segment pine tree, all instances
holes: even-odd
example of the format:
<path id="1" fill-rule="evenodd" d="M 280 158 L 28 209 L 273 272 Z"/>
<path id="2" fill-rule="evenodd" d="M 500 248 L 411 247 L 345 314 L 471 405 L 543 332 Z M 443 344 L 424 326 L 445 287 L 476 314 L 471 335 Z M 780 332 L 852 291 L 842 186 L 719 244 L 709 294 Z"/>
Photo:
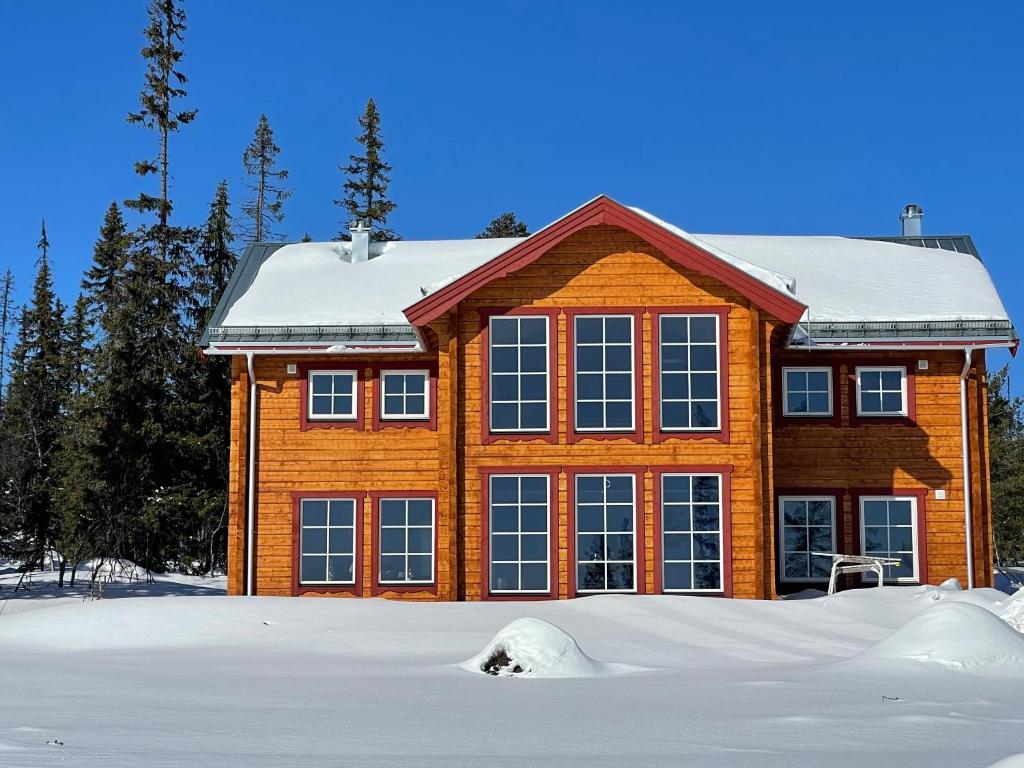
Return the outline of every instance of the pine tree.
<path id="1" fill-rule="evenodd" d="M 1017 565 L 1024 561 L 1024 399 L 1018 396 L 1011 396 L 1008 391 L 1009 369 L 1005 365 L 1001 370 L 991 375 L 988 388 L 988 403 L 989 447 L 993 526 L 997 565 Z"/>
<path id="2" fill-rule="evenodd" d="M 275 183 L 288 179 L 288 170 L 276 170 L 276 159 L 280 150 L 274 141 L 273 132 L 266 115 L 261 114 L 252 142 L 247 146 L 243 154 L 243 167 L 252 180 L 247 184 L 255 196 L 242 205 L 242 212 L 252 221 L 244 232 L 249 242 L 263 242 L 273 239 L 283 239 L 283 235 L 271 233 L 271 226 L 284 220 L 283 203 L 291 194 L 291 190 L 282 187 Z"/>
<path id="3" fill-rule="evenodd" d="M 9 267 L 0 280 L 0 412 L 3 406 L 8 357 L 8 346 L 14 320 L 14 282 L 13 273 Z"/>
<path id="4" fill-rule="evenodd" d="M 54 476 L 52 469 L 60 432 L 62 409 L 66 401 L 67 378 L 64 363 L 64 332 L 63 307 L 54 293 L 49 258 L 49 243 L 44 222 L 38 246 L 40 255 L 31 300 L 21 311 L 17 343 L 12 353 L 11 377 L 4 410 L 0 440 L 5 446 L 2 469 L 6 487 L 0 501 L 6 523 L 3 528 L 16 530 L 18 535 L 1 542 L 13 556 L 22 561 L 26 570 L 42 565 L 46 554 L 55 544 L 56 519 L 53 514 Z"/>
<path id="5" fill-rule="evenodd" d="M 356 140 L 362 146 L 363 154 L 350 156 L 350 164 L 338 167 L 347 177 L 343 185 L 344 194 L 342 200 L 335 200 L 335 204 L 344 208 L 349 216 L 349 221 L 343 221 L 339 238 L 345 239 L 349 238 L 348 225 L 352 220 L 364 220 L 371 227 L 373 239 L 392 240 L 400 238 L 387 226 L 388 216 L 396 209 L 396 204 L 387 198 L 387 193 L 392 167 L 383 160 L 384 147 L 380 132 L 380 116 L 372 97 L 358 121 L 362 131 Z"/>
<path id="6" fill-rule="evenodd" d="M 501 238 L 525 237 L 530 234 L 526 224 L 518 219 L 514 212 L 510 211 L 501 214 L 490 222 L 482 232 L 476 235 L 476 239 Z"/>
<path id="7" fill-rule="evenodd" d="M 197 110 L 181 110 L 176 107 L 177 101 L 187 96 L 187 92 L 183 87 L 187 82 L 187 77 L 178 67 L 183 55 L 180 45 L 183 41 L 186 27 L 186 18 L 178 0 L 151 0 L 148 12 L 149 24 L 144 31 L 147 43 L 140 51 L 147 64 L 144 86 L 140 93 L 140 110 L 128 114 L 128 121 L 158 132 L 159 146 L 157 158 L 137 161 L 134 170 L 143 177 L 158 173 L 160 180 L 159 197 L 143 193 L 124 203 L 129 207 L 142 213 L 155 212 L 160 230 L 161 256 L 165 256 L 167 246 L 163 244 L 172 207 L 169 195 L 169 135 L 193 121 L 197 114 Z"/>

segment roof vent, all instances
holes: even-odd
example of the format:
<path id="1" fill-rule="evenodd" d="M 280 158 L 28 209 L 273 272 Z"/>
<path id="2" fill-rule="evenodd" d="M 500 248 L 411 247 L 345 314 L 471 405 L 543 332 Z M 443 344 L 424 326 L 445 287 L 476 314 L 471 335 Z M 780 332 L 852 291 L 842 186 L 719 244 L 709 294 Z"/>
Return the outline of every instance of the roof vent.
<path id="1" fill-rule="evenodd" d="M 349 229 L 351 237 L 351 255 L 350 259 L 351 263 L 367 262 L 369 258 L 370 234 L 371 229 L 368 223 L 364 220 L 357 219 L 350 224 Z"/>
<path id="2" fill-rule="evenodd" d="M 922 234 L 922 221 L 924 213 L 921 206 L 914 204 L 908 204 L 903 209 L 900 215 L 901 227 L 901 235 L 904 237 L 920 237 Z"/>

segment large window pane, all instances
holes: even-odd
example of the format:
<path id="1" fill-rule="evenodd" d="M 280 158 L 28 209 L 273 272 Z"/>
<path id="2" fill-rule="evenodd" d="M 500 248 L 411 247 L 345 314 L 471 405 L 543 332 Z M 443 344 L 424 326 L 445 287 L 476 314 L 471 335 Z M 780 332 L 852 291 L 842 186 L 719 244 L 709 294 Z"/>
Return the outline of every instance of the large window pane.
<path id="1" fill-rule="evenodd" d="M 779 560 L 781 572 L 781 580 L 785 582 L 814 581 L 828 579 L 831 571 L 831 557 L 812 553 L 833 553 L 835 549 L 834 526 L 835 498 L 824 497 L 783 497 L 779 498 L 780 516 L 780 545 Z"/>
<path id="2" fill-rule="evenodd" d="M 300 503 L 300 582 L 304 584 L 353 584 L 355 579 L 355 533 L 356 499 L 302 499 Z"/>
<path id="3" fill-rule="evenodd" d="M 661 480 L 662 562 L 662 587 L 664 591 L 721 591 L 723 587 L 722 496 L 720 475 L 700 474 L 662 474 Z"/>
<path id="4" fill-rule="evenodd" d="M 574 348 L 575 428 L 580 431 L 631 431 L 634 427 L 634 333 L 632 316 L 577 316 L 574 320 Z"/>
<path id="5" fill-rule="evenodd" d="M 631 475 L 578 475 L 575 479 L 575 499 L 577 592 L 630 591 L 635 590 L 635 526 L 636 504 L 635 477 Z"/>
<path id="6" fill-rule="evenodd" d="M 494 593 L 549 592 L 549 495 L 550 481 L 547 475 L 493 475 L 489 478 L 490 560 L 490 591 Z"/>
<path id="7" fill-rule="evenodd" d="M 508 316 L 489 318 L 489 387 L 490 429 L 494 432 L 544 432 L 549 430 L 549 322 L 547 316 Z"/>
<path id="8" fill-rule="evenodd" d="M 430 583 L 434 581 L 434 500 L 425 498 L 385 498 L 379 500 L 379 582 L 383 584 Z"/>
<path id="9" fill-rule="evenodd" d="M 719 362 L 719 319 L 717 315 L 660 315 L 659 320 L 659 354 L 660 364 L 659 379 L 661 429 L 668 431 L 715 431 L 720 427 Z"/>
<path id="10" fill-rule="evenodd" d="M 308 375 L 308 389 L 307 393 L 308 405 L 307 418 L 314 419 L 347 420 L 355 420 L 357 411 L 356 386 L 357 376 L 355 371 L 311 371 Z"/>
<path id="11" fill-rule="evenodd" d="M 883 573 L 886 581 L 917 581 L 916 544 L 916 497 L 871 497 L 860 499 L 860 512 L 862 553 L 866 556 L 874 556 L 899 560 L 901 564 L 896 566 L 884 566 Z M 876 580 L 875 574 L 865 574 L 862 578 L 866 581 Z"/>

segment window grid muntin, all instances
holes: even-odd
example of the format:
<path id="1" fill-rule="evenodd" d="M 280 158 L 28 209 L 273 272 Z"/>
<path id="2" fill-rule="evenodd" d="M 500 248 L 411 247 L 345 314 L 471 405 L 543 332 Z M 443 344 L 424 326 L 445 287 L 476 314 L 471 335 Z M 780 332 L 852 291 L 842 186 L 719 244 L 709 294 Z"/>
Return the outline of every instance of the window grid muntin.
<path id="1" fill-rule="evenodd" d="M 300 500 L 300 508 L 299 583 L 305 585 L 354 585 L 358 566 L 356 554 L 358 548 L 356 538 L 356 523 L 359 506 L 356 499 L 347 497 L 327 498 L 305 498 Z M 352 558 L 352 578 L 345 580 L 332 580 L 328 578 L 321 580 L 302 580 L 302 564 L 304 559 L 312 557 L 323 558 L 325 562 L 325 576 L 329 576 L 330 558 L 333 556 L 348 556 Z M 351 532 L 352 550 L 333 552 L 331 546 L 331 530 L 347 530 Z M 307 525 L 307 503 L 319 503 L 327 503 L 325 525 Z M 319 552 L 306 553 L 307 530 L 323 530 L 325 534 L 325 548 L 323 554 Z M 348 525 L 331 524 L 331 504 L 350 504 L 352 524 Z"/>
<path id="2" fill-rule="evenodd" d="M 359 404 L 358 395 L 358 371 L 352 370 L 310 370 L 307 375 L 308 379 L 307 388 L 307 420 L 357 421 Z M 351 409 L 344 413 L 334 411 L 335 398 L 341 396 L 351 398 Z M 315 381 L 329 377 L 331 384 L 331 394 L 315 393 Z M 325 398 L 330 402 L 332 410 L 328 413 L 314 413 L 316 403 Z M 338 381 L 346 378 L 351 378 L 351 386 L 346 390 L 338 390 Z"/>
<path id="3" fill-rule="evenodd" d="M 430 410 L 432 406 L 430 399 L 430 372 L 422 369 L 410 369 L 406 370 L 385 370 L 380 372 L 380 420 L 428 420 L 430 416 Z M 422 393 L 409 393 L 407 379 L 412 377 L 422 377 L 423 381 Z M 387 379 L 402 377 L 402 392 L 388 394 L 387 389 Z M 408 408 L 409 397 L 422 397 L 424 404 L 422 412 L 410 412 Z M 403 405 L 401 413 L 387 413 L 387 404 L 389 399 L 400 398 Z"/>
<path id="4" fill-rule="evenodd" d="M 719 315 L 707 313 L 699 314 L 658 314 L 659 332 L 658 369 L 660 429 L 665 432 L 705 432 L 721 430 L 721 324 Z M 705 370 L 692 371 L 691 347 L 712 347 L 714 351 L 714 371 Z M 692 320 L 702 318 L 714 320 L 715 337 L 713 342 L 692 342 Z M 665 403 L 685 403 L 687 408 L 687 420 L 690 426 L 673 426 L 666 423 Z M 698 398 L 693 397 L 694 376 L 714 374 L 714 399 L 704 397 Z M 665 320 L 686 319 L 687 342 L 666 341 Z M 669 397 L 664 384 L 665 374 L 686 376 L 687 397 Z M 693 426 L 693 408 L 695 404 L 707 404 L 714 403 L 715 423 L 710 425 Z M 667 349 L 672 347 L 685 348 L 686 364 L 678 370 L 666 368 Z"/>
<path id="5" fill-rule="evenodd" d="M 724 592 L 725 565 L 724 536 L 724 491 L 722 474 L 713 473 L 663 473 L 659 481 L 661 485 L 660 493 L 661 537 L 662 561 L 659 566 L 662 570 L 662 592 L 709 593 Z M 717 560 L 696 558 L 693 538 L 695 534 L 717 534 L 719 556 Z M 666 502 L 665 481 L 670 478 L 689 478 L 689 502 Z M 667 554 L 666 539 L 668 535 L 688 535 L 690 540 L 690 559 L 668 559 Z M 666 564 L 690 564 L 690 588 L 667 587 Z M 715 506 L 718 511 L 718 521 L 717 530 L 696 529 L 694 518 L 694 506 Z M 718 586 L 701 588 L 695 587 L 698 564 L 718 564 Z M 696 478 L 715 478 L 717 485 L 717 501 L 696 500 L 694 490 Z M 689 524 L 689 530 L 669 529 L 666 521 L 666 513 L 669 506 L 687 509 Z"/>
<path id="6" fill-rule="evenodd" d="M 550 549 L 551 545 L 550 516 L 550 479 L 548 475 L 526 474 L 519 475 L 505 474 L 495 474 L 488 477 L 489 564 L 489 589 L 492 594 L 547 594 L 551 592 L 550 573 Z M 523 508 L 544 508 L 545 530 L 543 534 L 545 543 L 543 560 L 524 560 L 522 556 L 522 539 L 524 535 L 536 536 L 541 535 L 534 531 L 523 531 Z M 517 482 L 517 501 L 513 503 L 494 503 L 494 481 L 498 478 L 515 478 Z M 495 564 L 507 565 L 516 564 L 519 588 L 514 589 L 503 589 L 495 586 L 494 569 Z M 544 564 L 545 586 L 540 589 L 522 589 L 523 577 L 523 568 L 525 564 Z M 518 556 L 516 560 L 494 560 L 495 536 L 508 537 L 515 537 Z M 494 513 L 496 507 L 515 509 L 517 523 L 515 532 L 495 532 Z M 542 479 L 545 492 L 545 501 L 541 503 L 523 502 L 523 479 Z"/>
<path id="7" fill-rule="evenodd" d="M 814 576 L 812 572 L 810 551 L 820 551 L 811 545 L 811 529 L 825 527 L 811 524 L 809 507 L 805 507 L 806 522 L 800 525 L 786 523 L 786 503 L 828 502 L 830 509 L 830 520 L 829 525 L 831 542 L 830 551 L 834 554 L 836 547 L 836 500 L 834 496 L 816 495 L 796 496 L 792 495 L 779 497 L 779 573 L 780 581 L 788 583 L 820 582 L 828 579 L 831 571 L 831 560 L 827 565 L 827 571 L 824 576 Z M 791 554 L 806 554 L 808 558 L 806 576 L 787 576 L 787 556 Z M 785 534 L 787 529 L 800 529 L 804 529 L 808 544 L 805 551 L 790 551 L 787 547 Z"/>
<path id="8" fill-rule="evenodd" d="M 831 367 L 782 367 L 783 397 L 783 416 L 800 417 L 832 417 L 834 413 L 834 405 L 832 371 Z M 803 389 L 790 387 L 789 373 L 826 373 L 826 389 L 812 388 L 809 380 Z M 789 395 L 794 393 L 806 395 L 806 411 L 792 411 L 789 406 Z M 827 406 L 825 411 L 815 411 L 810 409 L 810 394 L 825 394 Z"/>
<path id="9" fill-rule="evenodd" d="M 877 417 L 906 417 L 908 413 L 908 372 L 906 366 L 857 366 L 855 370 L 857 410 L 858 417 L 872 418 Z M 899 411 L 884 410 L 884 394 L 900 394 L 901 407 Z M 884 383 L 884 378 L 881 374 L 885 372 L 900 372 L 900 389 L 887 388 Z M 865 410 L 863 406 L 863 397 L 865 393 L 879 396 L 881 410 Z M 872 388 L 865 389 L 863 385 L 863 377 L 864 373 L 879 373 L 879 389 Z"/>
<path id="10" fill-rule="evenodd" d="M 571 566 L 576 570 L 576 592 L 581 594 L 596 593 L 632 593 L 637 591 L 637 484 L 636 475 L 629 473 L 587 473 L 575 475 L 574 482 L 575 489 L 574 510 L 575 561 Z M 609 530 L 608 519 L 609 506 L 614 509 L 628 506 L 622 502 L 608 502 L 609 478 L 630 478 L 631 500 L 629 505 L 631 512 L 631 523 L 629 531 Z M 632 539 L 632 558 L 628 560 L 617 559 L 613 560 L 608 557 L 608 535 L 622 536 L 628 533 Z M 602 498 L 600 503 L 580 502 L 579 484 L 582 478 L 604 478 Z M 579 544 L 581 535 L 601 535 L 605 558 L 599 559 L 581 560 L 581 552 Z M 608 589 L 609 565 L 627 565 L 632 565 L 632 586 L 628 588 Z M 581 588 L 580 565 L 602 563 L 604 588 Z M 603 522 L 601 531 L 580 531 L 580 511 L 582 507 L 600 508 Z"/>
<path id="11" fill-rule="evenodd" d="M 893 567 L 883 566 L 884 581 L 891 583 L 915 583 L 919 581 L 919 563 L 917 531 L 918 499 L 913 496 L 891 495 L 893 496 L 862 496 L 859 500 L 860 535 L 861 553 L 865 556 L 894 557 L 901 559 L 898 555 L 909 554 L 912 565 L 912 572 L 910 576 L 893 578 L 888 575 Z M 867 525 L 865 517 L 865 502 L 886 502 L 886 526 Z M 867 550 L 866 531 L 869 527 L 874 528 L 885 527 L 887 550 Z M 892 514 L 891 507 L 892 502 L 909 503 L 910 513 L 910 525 L 891 525 Z M 893 528 L 910 529 L 910 550 L 895 550 L 891 549 Z M 878 582 L 874 573 L 865 573 L 860 577 L 863 582 Z"/>
<path id="12" fill-rule="evenodd" d="M 582 314 L 573 316 L 574 417 L 574 429 L 578 432 L 631 432 L 636 429 L 636 416 L 635 412 L 636 394 L 635 346 L 636 340 L 636 324 L 634 315 L 612 314 Z M 602 342 L 580 342 L 578 329 L 580 320 L 602 320 Z M 628 375 L 630 382 L 630 395 L 628 399 L 607 397 L 609 375 Z M 601 376 L 602 398 L 580 398 L 580 374 L 585 375 L 597 375 Z M 608 320 L 624 319 L 628 320 L 630 330 L 628 342 L 606 342 Z M 602 426 L 580 426 L 580 405 L 584 403 L 601 403 Z M 591 347 L 601 347 L 602 365 L 600 370 L 580 370 L 580 349 Z M 629 425 L 608 427 L 608 406 L 613 403 L 628 403 L 628 410 L 630 417 Z M 608 347 L 622 347 L 628 349 L 629 370 L 608 370 Z"/>
<path id="13" fill-rule="evenodd" d="M 382 585 L 429 584 L 435 583 L 436 515 L 436 506 L 434 498 L 409 496 L 410 497 L 383 497 L 378 500 L 378 583 Z M 383 573 L 383 559 L 385 557 L 403 557 L 405 564 L 402 572 L 409 576 L 409 557 L 430 557 L 430 579 L 385 579 Z M 429 525 L 409 525 L 409 502 L 426 501 L 430 503 L 431 512 Z M 430 544 L 428 552 L 409 552 L 409 531 L 430 529 Z M 402 551 L 384 551 L 384 534 L 386 530 L 403 530 L 404 547 Z M 390 506 L 396 503 L 403 503 L 404 525 L 384 524 L 384 505 Z"/>
<path id="14" fill-rule="evenodd" d="M 492 433 L 528 433 L 547 432 L 551 429 L 550 418 L 550 335 L 551 327 L 550 318 L 546 315 L 513 315 L 497 317 L 493 315 L 488 321 L 491 329 L 488 335 L 489 369 L 488 373 L 489 383 L 489 428 Z M 517 352 L 517 367 L 515 372 L 494 372 L 495 349 L 515 348 Z M 544 399 L 523 399 L 522 394 L 524 375 L 542 375 L 544 379 Z M 517 399 L 495 400 L 495 376 L 516 378 Z M 533 343 L 527 344 L 522 343 L 522 327 L 525 321 L 544 322 L 544 344 Z M 505 427 L 495 426 L 495 405 L 516 405 L 516 427 Z M 525 348 L 543 348 L 543 371 L 523 370 L 523 352 Z M 524 405 L 543 405 L 544 426 L 522 426 Z M 516 327 L 516 343 L 495 343 L 493 329 L 499 323 L 514 323 Z"/>

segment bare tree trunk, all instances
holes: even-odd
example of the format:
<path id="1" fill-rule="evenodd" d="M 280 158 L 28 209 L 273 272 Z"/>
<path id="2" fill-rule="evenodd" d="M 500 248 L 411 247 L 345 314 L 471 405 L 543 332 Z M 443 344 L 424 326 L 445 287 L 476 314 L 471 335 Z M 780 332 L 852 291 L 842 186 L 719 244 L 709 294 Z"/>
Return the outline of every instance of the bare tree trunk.
<path id="1" fill-rule="evenodd" d="M 266 189 L 266 167 L 265 160 L 261 158 L 257 191 L 256 212 L 255 227 L 256 225 L 256 242 L 263 242 L 265 237 L 264 228 L 265 224 L 264 219 L 264 209 Z"/>
<path id="2" fill-rule="evenodd" d="M 65 558 L 61 555 L 59 566 L 58 585 L 60 589 L 64 589 L 64 581 L 67 563 Z"/>
<path id="3" fill-rule="evenodd" d="M 77 568 L 79 563 L 76 559 L 72 565 L 69 586 L 70 589 L 73 589 L 75 585 Z"/>

